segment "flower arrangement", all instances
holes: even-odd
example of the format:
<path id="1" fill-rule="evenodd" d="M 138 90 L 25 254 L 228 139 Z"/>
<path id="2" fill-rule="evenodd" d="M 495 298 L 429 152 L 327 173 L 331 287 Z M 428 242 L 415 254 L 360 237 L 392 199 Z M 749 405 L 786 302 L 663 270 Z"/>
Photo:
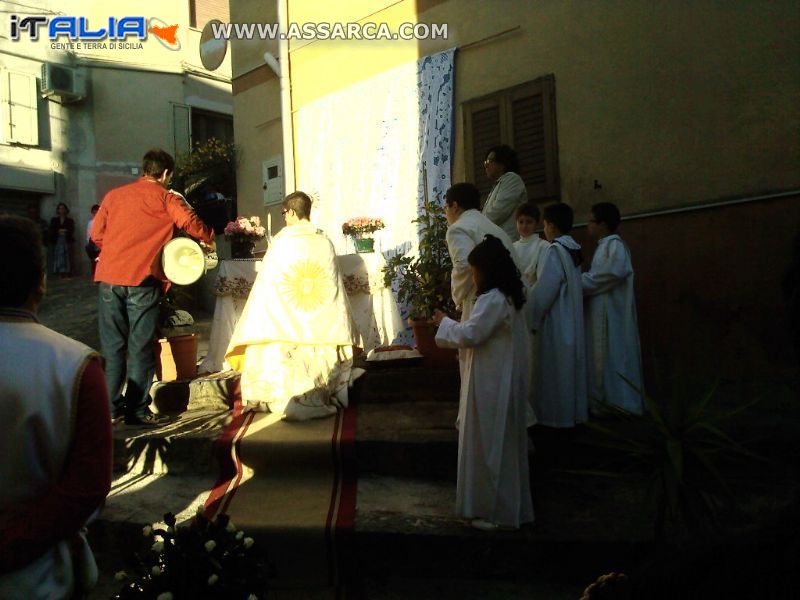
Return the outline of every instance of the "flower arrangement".
<path id="1" fill-rule="evenodd" d="M 342 226 L 342 231 L 344 235 L 348 235 L 354 237 L 359 237 L 365 234 L 372 233 L 381 229 L 385 228 L 385 224 L 381 218 L 356 217 L 347 221 Z"/>
<path id="2" fill-rule="evenodd" d="M 264 238 L 266 234 L 266 230 L 260 223 L 260 218 L 256 216 L 244 217 L 239 216 L 236 220 L 228 222 L 224 230 L 224 234 L 231 239 L 241 241 L 255 241 Z"/>
<path id="3" fill-rule="evenodd" d="M 268 572 L 265 562 L 253 548 L 255 541 L 236 528 L 227 515 L 219 515 L 213 522 L 205 518 L 200 507 L 191 526 L 177 527 L 175 517 L 171 512 L 164 515 L 165 527 L 144 526 L 142 550 L 135 554 L 139 574 L 135 579 L 122 570 L 114 576 L 117 581 L 126 582 L 115 599 L 144 598 L 156 600 L 179 600 L 183 598 L 192 598 L 257 600 L 266 597 Z"/>

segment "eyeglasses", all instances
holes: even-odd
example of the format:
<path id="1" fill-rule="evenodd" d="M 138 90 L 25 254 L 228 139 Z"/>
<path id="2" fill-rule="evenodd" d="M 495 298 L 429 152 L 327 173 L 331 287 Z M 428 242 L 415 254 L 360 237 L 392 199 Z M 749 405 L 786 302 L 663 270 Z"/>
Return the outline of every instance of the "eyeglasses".
<path id="1" fill-rule="evenodd" d="M 290 210 L 291 209 L 282 209 L 281 212 L 281 213 L 284 217 Z"/>

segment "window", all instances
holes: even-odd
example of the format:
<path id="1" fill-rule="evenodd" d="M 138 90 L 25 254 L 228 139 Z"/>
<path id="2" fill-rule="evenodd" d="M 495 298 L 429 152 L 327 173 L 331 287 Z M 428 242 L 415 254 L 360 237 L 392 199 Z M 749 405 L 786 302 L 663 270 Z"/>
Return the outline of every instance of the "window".
<path id="1" fill-rule="evenodd" d="M 0 97 L 2 97 L 2 126 L 0 139 L 7 143 L 15 143 L 33 146 L 39 146 L 39 119 L 38 110 L 39 96 L 36 75 L 8 70 L 2 72 L 2 81 L 0 87 Z"/>
<path id="2" fill-rule="evenodd" d="M 174 154 L 176 157 L 178 153 L 191 151 L 191 108 L 187 105 L 172 103 L 173 119 L 173 134 Z"/>
<path id="3" fill-rule="evenodd" d="M 482 165 L 489 147 L 501 144 L 509 144 L 517 153 L 520 165 L 520 175 L 526 184 L 529 200 L 536 201 L 556 199 L 560 196 L 559 185 L 555 107 L 555 94 L 554 77 L 551 75 L 466 102 L 463 106 L 467 179 L 478 187 L 483 198 L 491 191 L 492 183 L 486 176 Z"/>
<path id="4" fill-rule="evenodd" d="M 211 138 L 215 138 L 224 142 L 233 142 L 233 118 L 229 115 L 192 108 L 191 115 L 191 136 L 193 145 L 205 142 Z"/>

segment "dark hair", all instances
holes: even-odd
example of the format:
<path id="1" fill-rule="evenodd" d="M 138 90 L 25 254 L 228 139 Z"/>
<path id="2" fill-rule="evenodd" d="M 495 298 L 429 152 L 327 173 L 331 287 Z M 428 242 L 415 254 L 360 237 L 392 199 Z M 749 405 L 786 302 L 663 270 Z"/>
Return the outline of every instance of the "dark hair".
<path id="1" fill-rule="evenodd" d="M 506 172 L 519 172 L 519 162 L 516 152 L 509 145 L 498 145 L 489 149 L 486 154 L 485 159 L 488 159 L 489 155 L 494 153 L 494 161 L 502 164 Z"/>
<path id="2" fill-rule="evenodd" d="M 282 204 L 285 209 L 294 211 L 298 218 L 308 220 L 310 217 L 312 202 L 310 197 L 305 193 L 301 191 L 296 191 L 286 196 Z"/>
<path id="3" fill-rule="evenodd" d="M 501 240 L 491 235 L 487 234 L 482 242 L 476 245 L 468 256 L 468 263 L 481 274 L 478 283 L 480 287 L 477 291 L 478 295 L 485 293 L 496 288 L 512 300 L 516 309 L 520 309 L 526 300 L 520 273 L 515 264 L 508 249 L 504 245 Z"/>
<path id="4" fill-rule="evenodd" d="M 559 202 L 545 207 L 543 213 L 543 219 L 553 224 L 563 234 L 567 234 L 572 228 L 574 216 L 571 207 L 564 203 Z"/>
<path id="5" fill-rule="evenodd" d="M 0 278 L 4 283 L 0 288 L 0 306 L 19 307 L 24 304 L 32 292 L 36 290 L 40 283 L 45 270 L 41 235 L 38 225 L 31 219 L 7 215 L 0 215 Z"/>
<path id="6" fill-rule="evenodd" d="M 67 204 L 63 202 L 59 202 L 56 207 L 56 213 L 58 213 L 58 209 L 62 206 L 66 209 L 66 213 L 69 214 L 70 210 Z"/>
<path id="7" fill-rule="evenodd" d="M 611 233 L 612 232 L 616 231 L 620 223 L 621 219 L 620 213 L 618 208 L 615 204 L 608 202 L 602 202 L 596 204 L 591 207 L 592 214 L 595 221 L 605 223 Z"/>
<path id="8" fill-rule="evenodd" d="M 515 218 L 522 216 L 527 216 L 537 221 L 537 222 L 541 220 L 541 214 L 539 209 L 537 205 L 531 202 L 525 202 L 518 207 L 515 212 Z"/>
<path id="9" fill-rule="evenodd" d="M 169 153 L 159 148 L 153 148 L 144 155 L 142 162 L 142 167 L 143 175 L 157 178 L 160 177 L 165 170 L 170 172 L 174 171 L 174 159 Z"/>
<path id="10" fill-rule="evenodd" d="M 477 187 L 471 183 L 466 182 L 462 182 L 453 185 L 445 192 L 445 200 L 447 204 L 451 205 L 455 203 L 464 211 L 472 209 L 480 209 L 480 193 Z"/>
<path id="11" fill-rule="evenodd" d="M 99 204 L 95 204 L 91 206 L 90 213 L 94 213 L 95 211 L 99 210 L 100 206 Z"/>

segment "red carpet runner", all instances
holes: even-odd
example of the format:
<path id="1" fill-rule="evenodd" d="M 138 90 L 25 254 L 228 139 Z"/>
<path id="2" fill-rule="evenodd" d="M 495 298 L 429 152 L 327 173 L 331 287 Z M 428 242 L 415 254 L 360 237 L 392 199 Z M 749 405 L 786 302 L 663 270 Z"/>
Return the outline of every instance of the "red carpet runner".
<path id="1" fill-rule="evenodd" d="M 354 405 L 338 412 L 335 417 L 304 422 L 286 422 L 264 413 L 243 413 L 237 387 L 232 421 L 214 445 L 222 471 L 206 502 L 206 517 L 213 518 L 216 514 L 227 513 L 235 525 L 267 550 L 268 560 L 275 568 L 274 588 L 337 589 L 347 579 L 355 513 L 357 482 L 354 444 L 356 412 Z"/>

